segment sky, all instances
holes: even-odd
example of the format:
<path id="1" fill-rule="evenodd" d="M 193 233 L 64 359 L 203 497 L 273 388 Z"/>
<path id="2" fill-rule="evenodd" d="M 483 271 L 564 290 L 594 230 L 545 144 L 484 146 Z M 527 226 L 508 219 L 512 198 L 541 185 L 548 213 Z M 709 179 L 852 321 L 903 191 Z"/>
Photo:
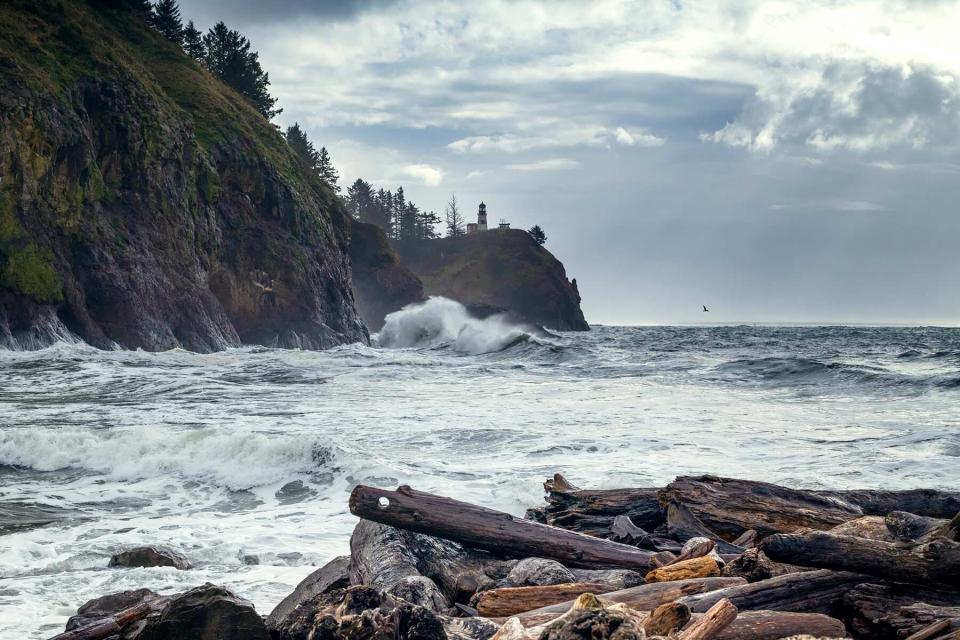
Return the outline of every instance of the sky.
<path id="1" fill-rule="evenodd" d="M 180 0 L 183 14 L 204 30 L 220 19 L 250 38 L 284 110 L 274 121 L 283 128 L 298 121 L 318 147 L 327 146 L 346 186 L 358 177 L 389 189 L 401 185 L 416 204 L 442 212 L 452 192 L 471 218 L 483 199 L 492 223 L 504 218 L 517 228 L 543 227 L 549 248 L 578 282 L 585 316 L 591 323 L 799 322 L 960 324 L 960 1 L 872 0 L 737 1 L 513 0 L 430 1 Z"/>

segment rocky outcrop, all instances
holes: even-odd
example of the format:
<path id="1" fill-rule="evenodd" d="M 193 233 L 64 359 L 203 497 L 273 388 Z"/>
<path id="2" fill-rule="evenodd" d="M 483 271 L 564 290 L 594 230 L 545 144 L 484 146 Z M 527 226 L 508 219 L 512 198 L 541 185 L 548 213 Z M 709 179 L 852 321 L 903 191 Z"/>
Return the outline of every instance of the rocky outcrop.
<path id="1" fill-rule="evenodd" d="M 405 263 L 421 279 L 427 296 L 441 296 L 461 302 L 473 313 L 482 317 L 505 312 L 519 320 L 533 323 L 555 330 L 590 330 L 580 308 L 580 296 L 575 281 L 568 281 L 563 265 L 547 250 L 535 242 L 526 231 L 519 230 L 492 230 L 454 238 L 446 238 L 402 245 L 399 250 Z"/>
<path id="2" fill-rule="evenodd" d="M 0 7 L 0 335 L 0 346 L 41 347 L 69 331 L 95 346 L 210 351 L 240 344 L 316 348 L 369 339 L 355 310 L 347 254 L 350 223 L 337 197 L 299 161 L 277 130 L 246 101 L 141 22 L 114 3 L 10 2 Z"/>
<path id="3" fill-rule="evenodd" d="M 403 264 L 382 230 L 376 225 L 359 222 L 353 222 L 349 250 L 352 268 L 354 293 L 358 311 L 370 332 L 378 331 L 383 327 L 385 315 L 411 303 L 424 300 L 423 286 L 420 280 Z"/>
<path id="4" fill-rule="evenodd" d="M 189 570 L 191 566 L 187 559 L 181 554 L 167 548 L 152 546 L 141 546 L 113 554 L 108 564 L 109 567 L 171 567 L 181 570 Z"/>

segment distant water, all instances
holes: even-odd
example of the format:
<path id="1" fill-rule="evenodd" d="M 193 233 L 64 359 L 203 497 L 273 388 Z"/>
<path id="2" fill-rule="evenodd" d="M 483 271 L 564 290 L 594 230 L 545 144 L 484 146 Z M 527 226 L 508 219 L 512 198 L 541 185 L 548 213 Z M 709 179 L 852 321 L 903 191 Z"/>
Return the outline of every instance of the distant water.
<path id="1" fill-rule="evenodd" d="M 519 514 L 542 501 L 541 480 L 558 470 L 583 487 L 660 486 L 679 474 L 709 472 L 807 487 L 957 487 L 960 472 L 960 330 L 935 328 L 765 327 L 597 327 L 591 332 L 551 336 L 495 319 L 473 321 L 457 303 L 439 299 L 392 316 L 378 347 L 348 346 L 321 353 L 248 348 L 206 355 L 187 353 L 105 352 L 67 343 L 34 352 L 0 352 L 0 508 L 25 526 L 30 519 L 68 518 L 60 524 L 0 535 L 0 639 L 43 638 L 57 631 L 84 600 L 110 592 L 144 586 L 167 593 L 208 581 L 227 584 L 266 613 L 314 567 L 345 551 L 354 521 L 347 511 L 347 493 L 357 482 L 389 487 L 405 483 Z M 119 548 L 148 543 L 169 544 L 189 557 L 196 569 L 106 569 L 108 556 Z M 256 556 L 260 564 L 244 565 L 242 556 Z"/>

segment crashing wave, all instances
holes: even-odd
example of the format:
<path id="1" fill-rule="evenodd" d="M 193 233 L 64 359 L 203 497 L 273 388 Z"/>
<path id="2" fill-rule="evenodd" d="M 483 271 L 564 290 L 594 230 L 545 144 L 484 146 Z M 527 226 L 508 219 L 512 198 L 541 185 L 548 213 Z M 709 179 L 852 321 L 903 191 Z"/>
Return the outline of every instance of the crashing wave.
<path id="1" fill-rule="evenodd" d="M 389 348 L 425 348 L 448 346 L 457 352 L 475 355 L 498 352 L 522 342 L 543 340 L 549 334 L 533 326 L 516 323 L 499 313 L 482 319 L 474 317 L 461 303 L 442 297 L 432 297 L 425 302 L 412 304 L 388 315 L 383 328 L 374 337 L 379 346 Z"/>

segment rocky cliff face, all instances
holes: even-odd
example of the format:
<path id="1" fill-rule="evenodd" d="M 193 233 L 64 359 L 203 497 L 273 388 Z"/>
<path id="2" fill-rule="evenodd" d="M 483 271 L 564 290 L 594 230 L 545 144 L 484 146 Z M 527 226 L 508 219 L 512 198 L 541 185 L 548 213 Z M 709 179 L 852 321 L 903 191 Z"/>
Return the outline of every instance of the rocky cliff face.
<path id="1" fill-rule="evenodd" d="M 367 332 L 355 310 L 347 255 L 350 221 L 328 189 L 299 162 L 278 131 L 239 96 L 133 17 L 86 1 L 14 0 L 0 4 L 0 344 L 30 346 L 47 344 L 67 329 L 93 345 L 158 350 L 179 347 L 203 352 L 241 344 L 318 348 L 367 339 Z"/>
<path id="2" fill-rule="evenodd" d="M 361 317 L 371 332 L 379 331 L 383 327 L 385 315 L 410 303 L 424 300 L 423 284 L 401 261 L 382 230 L 375 225 L 355 221 L 352 226 L 350 249 L 355 300 Z"/>
<path id="3" fill-rule="evenodd" d="M 535 243 L 527 232 L 520 230 L 492 230 L 460 237 L 428 241 L 401 247 L 400 251 L 405 263 L 421 279 L 426 295 L 439 295 L 459 301 L 476 314 L 483 316 L 501 312 L 556 330 L 590 330 L 580 308 L 580 298 L 575 281 L 568 281 L 563 265 L 548 251 Z"/>

